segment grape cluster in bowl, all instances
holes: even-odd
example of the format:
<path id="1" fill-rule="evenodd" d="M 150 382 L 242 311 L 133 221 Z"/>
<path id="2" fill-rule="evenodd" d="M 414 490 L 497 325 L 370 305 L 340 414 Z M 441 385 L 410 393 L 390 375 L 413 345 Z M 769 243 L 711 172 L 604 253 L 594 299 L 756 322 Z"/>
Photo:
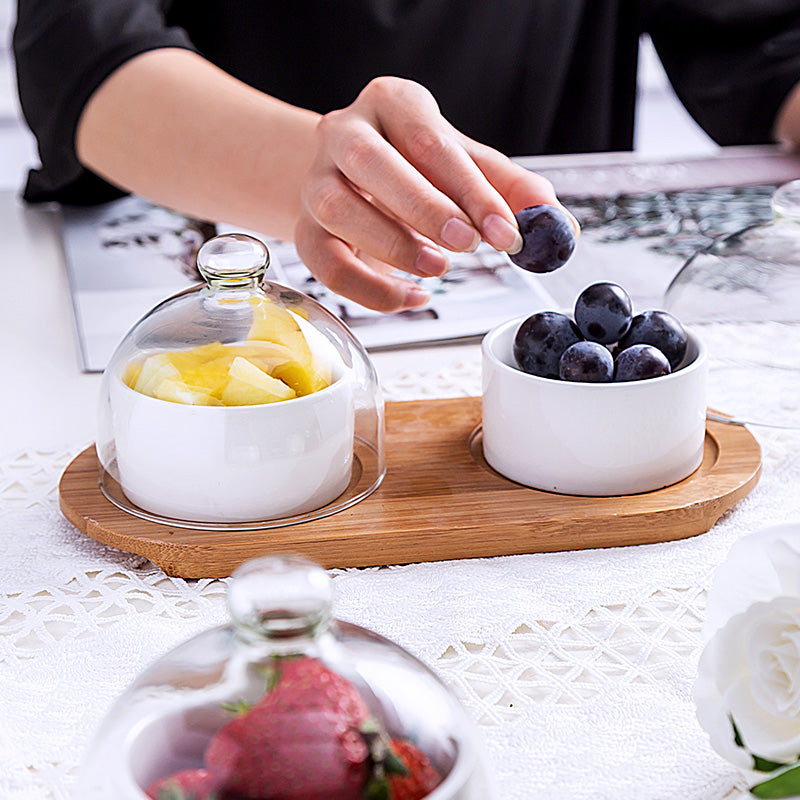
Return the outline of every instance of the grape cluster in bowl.
<path id="1" fill-rule="evenodd" d="M 513 352 L 517 365 L 525 372 L 542 377 L 576 382 L 622 382 L 653 378 L 669 374 L 679 367 L 685 355 L 688 339 L 685 329 L 675 317 L 662 310 L 648 310 L 634 316 L 631 299 L 625 290 L 615 283 L 599 282 L 584 289 L 578 297 L 574 309 L 574 319 L 560 312 L 546 311 L 535 313 L 521 323 L 514 337 Z"/>

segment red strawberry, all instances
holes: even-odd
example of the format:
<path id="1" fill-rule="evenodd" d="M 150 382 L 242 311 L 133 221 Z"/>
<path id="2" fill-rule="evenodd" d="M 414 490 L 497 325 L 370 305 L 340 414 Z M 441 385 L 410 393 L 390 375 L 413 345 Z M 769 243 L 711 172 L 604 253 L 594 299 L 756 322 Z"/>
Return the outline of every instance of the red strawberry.
<path id="1" fill-rule="evenodd" d="M 205 769 L 186 769 L 157 780 L 150 785 L 147 790 L 147 796 L 153 800 L 216 800 L 215 785 L 209 772 Z"/>
<path id="2" fill-rule="evenodd" d="M 390 791 L 389 796 L 390 800 L 420 800 L 428 796 L 441 782 L 441 777 L 432 765 L 427 756 L 407 739 L 392 739 L 390 745 L 393 752 L 402 762 L 409 774 L 401 774 L 387 773 L 387 779 Z"/>
<path id="3" fill-rule="evenodd" d="M 368 749 L 359 729 L 369 715 L 366 704 L 351 683 L 314 658 L 282 658 L 278 663 L 279 674 L 272 689 L 249 710 L 222 728 L 214 737 L 206 750 L 205 761 L 210 772 L 219 779 L 223 796 L 233 795 L 243 800 L 359 800 L 368 775 L 369 759 Z"/>

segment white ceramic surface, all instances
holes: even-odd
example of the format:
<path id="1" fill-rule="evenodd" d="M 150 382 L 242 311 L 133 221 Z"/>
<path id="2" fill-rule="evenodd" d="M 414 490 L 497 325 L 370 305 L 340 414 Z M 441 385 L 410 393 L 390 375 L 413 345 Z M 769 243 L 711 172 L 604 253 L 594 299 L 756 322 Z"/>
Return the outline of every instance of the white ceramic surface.
<path id="1" fill-rule="evenodd" d="M 341 364 L 334 368 L 334 381 L 329 387 L 307 396 L 265 405 L 227 407 L 193 406 L 159 400 L 129 389 L 118 375 L 111 376 L 110 391 L 113 431 L 120 485 L 128 498 L 141 509 L 172 519 L 209 522 L 237 522 L 272 519 L 303 513 L 328 504 L 344 491 L 351 477 L 354 430 L 353 390 L 351 376 Z"/>
<path id="2" fill-rule="evenodd" d="M 531 487 L 552 492 L 575 495 L 608 496 L 640 493 L 666 487 L 690 475 L 702 462 L 705 431 L 707 360 L 703 343 L 691 333 L 684 364 L 670 375 L 642 381 L 597 384 L 561 381 L 530 375 L 516 367 L 513 355 L 513 339 L 524 317 L 502 324 L 487 334 L 482 343 L 483 396 L 482 427 L 484 455 L 488 463 L 505 477 Z"/>

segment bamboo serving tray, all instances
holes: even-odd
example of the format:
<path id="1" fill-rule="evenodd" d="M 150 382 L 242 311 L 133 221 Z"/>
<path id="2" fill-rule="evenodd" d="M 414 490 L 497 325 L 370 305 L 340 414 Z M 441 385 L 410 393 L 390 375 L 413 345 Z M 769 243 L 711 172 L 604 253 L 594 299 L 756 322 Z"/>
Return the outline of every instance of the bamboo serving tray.
<path id="1" fill-rule="evenodd" d="M 497 474 L 483 459 L 480 424 L 481 402 L 479 397 L 386 403 L 387 474 L 380 488 L 350 508 L 310 522 L 256 530 L 200 530 L 155 523 L 137 517 L 110 503 L 99 488 L 95 447 L 86 448 L 66 469 L 59 483 L 60 508 L 68 521 L 97 541 L 148 558 L 169 575 L 190 578 L 225 577 L 245 561 L 272 551 L 304 554 L 327 568 L 380 565 L 654 543 L 691 537 L 709 530 L 721 515 L 752 490 L 761 475 L 760 446 L 746 428 L 708 420 L 702 465 L 691 476 L 672 486 L 645 494 L 601 498 L 553 494 L 524 487 Z"/>

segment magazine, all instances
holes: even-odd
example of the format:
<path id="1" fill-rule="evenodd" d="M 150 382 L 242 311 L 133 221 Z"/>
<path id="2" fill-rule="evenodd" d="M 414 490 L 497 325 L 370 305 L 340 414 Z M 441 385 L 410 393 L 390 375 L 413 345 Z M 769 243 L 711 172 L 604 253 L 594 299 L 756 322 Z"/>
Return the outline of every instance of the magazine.
<path id="1" fill-rule="evenodd" d="M 786 162 L 777 157 L 731 158 L 703 160 L 691 170 L 685 163 L 654 165 L 607 163 L 602 159 L 568 161 L 565 167 L 554 166 L 549 173 L 562 201 L 581 222 L 582 232 L 571 260 L 559 270 L 539 276 L 514 267 L 507 255 L 483 244 L 472 254 L 451 254 L 451 269 L 441 278 L 413 278 L 431 292 L 431 301 L 422 309 L 391 314 L 374 312 L 333 293 L 315 279 L 298 256 L 292 244 L 263 237 L 272 257 L 267 279 L 310 295 L 343 320 L 368 350 L 477 339 L 500 322 L 547 309 L 569 311 L 581 289 L 597 281 L 612 281 L 626 287 L 637 311 L 660 307 L 670 280 L 691 255 L 720 236 L 772 218 L 769 199 L 778 184 L 799 174 L 796 161 Z M 210 236 L 233 228 L 191 219 L 131 196 L 98 207 L 62 208 L 63 245 L 79 343 L 85 371 L 102 371 L 118 343 L 135 322 L 162 300 L 201 281 L 193 261 L 198 248 Z"/>
<path id="2" fill-rule="evenodd" d="M 217 226 L 181 216 L 136 197 L 128 197 L 97 208 L 69 208 L 62 209 L 62 238 L 81 356 L 85 371 L 102 371 L 119 342 L 136 321 L 162 300 L 202 281 L 194 262 L 196 251 L 209 236 L 234 230 L 228 226 Z M 413 278 L 432 293 L 430 302 L 422 309 L 389 314 L 372 311 L 330 291 L 313 278 L 291 244 L 259 236 L 271 252 L 267 279 L 310 295 L 344 321 L 367 349 L 393 348 L 434 342 L 476 339 L 503 320 L 539 311 L 553 301 L 532 276 L 513 266 L 507 256 L 484 244 L 471 254 L 453 254 L 449 271 L 442 278 Z"/>

